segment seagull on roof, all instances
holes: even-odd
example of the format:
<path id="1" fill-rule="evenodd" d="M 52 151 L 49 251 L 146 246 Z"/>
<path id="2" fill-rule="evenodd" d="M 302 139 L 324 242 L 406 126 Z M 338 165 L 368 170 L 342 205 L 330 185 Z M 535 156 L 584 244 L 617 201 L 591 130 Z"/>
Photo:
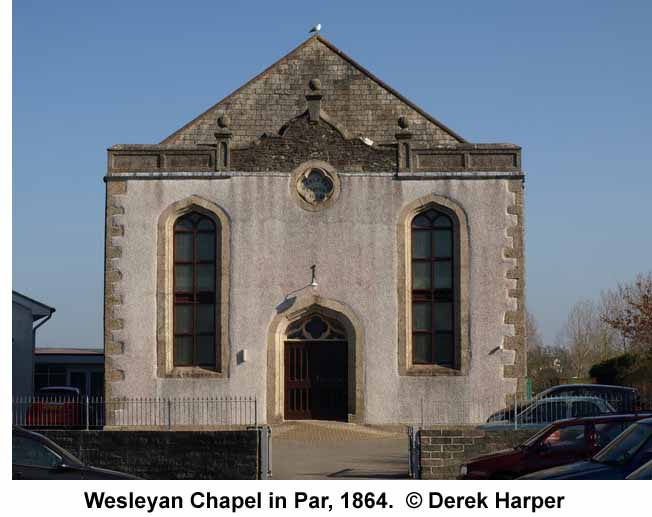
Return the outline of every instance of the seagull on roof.
<path id="1" fill-rule="evenodd" d="M 317 25 L 310 29 L 309 33 L 319 33 L 321 30 L 322 25 L 321 24 L 317 24 Z"/>

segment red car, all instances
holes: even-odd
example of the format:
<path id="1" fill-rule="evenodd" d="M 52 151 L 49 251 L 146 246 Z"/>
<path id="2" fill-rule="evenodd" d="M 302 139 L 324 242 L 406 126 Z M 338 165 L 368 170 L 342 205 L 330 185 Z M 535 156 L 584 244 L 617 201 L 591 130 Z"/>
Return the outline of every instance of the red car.
<path id="1" fill-rule="evenodd" d="M 652 413 L 616 415 L 567 419 L 554 422 L 537 433 L 517 447 L 476 457 L 461 466 L 459 479 L 513 479 L 529 473 L 586 459 L 595 454 L 634 422 L 650 417 Z"/>
<path id="2" fill-rule="evenodd" d="M 33 428 L 64 427 L 78 427 L 82 425 L 83 421 L 83 407 L 78 388 L 72 387 L 49 387 L 41 389 L 31 401 L 26 414 L 25 426 Z"/>

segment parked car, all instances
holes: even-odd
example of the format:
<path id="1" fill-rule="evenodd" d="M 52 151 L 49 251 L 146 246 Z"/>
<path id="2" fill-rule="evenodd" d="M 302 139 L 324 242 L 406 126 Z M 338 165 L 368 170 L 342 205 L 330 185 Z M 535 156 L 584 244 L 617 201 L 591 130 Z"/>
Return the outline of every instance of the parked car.
<path id="1" fill-rule="evenodd" d="M 85 464 L 69 452 L 44 436 L 19 427 L 14 427 L 12 434 L 12 479 L 28 479 L 41 480 L 52 479 L 56 480 L 81 479 L 97 480 L 102 479 L 139 479 L 131 475 L 115 471 L 93 467 Z"/>
<path id="2" fill-rule="evenodd" d="M 30 401 L 25 420 L 26 427 L 44 428 L 51 427 L 77 427 L 82 425 L 83 419 L 83 402 L 81 399 L 79 389 L 74 387 L 64 387 L 55 386 L 41 388 Z"/>
<path id="3" fill-rule="evenodd" d="M 555 421 L 570 418 L 593 416 L 616 413 L 615 409 L 607 401 L 598 397 L 558 397 L 536 400 L 520 413 L 517 414 L 516 419 L 490 422 L 482 425 L 482 429 L 493 430 L 505 429 L 506 426 L 515 426 L 519 428 L 532 429 L 542 428 Z"/>
<path id="4" fill-rule="evenodd" d="M 547 469 L 524 476 L 518 479 L 623 479 L 647 462 L 652 461 L 652 418 L 647 418 L 633 424 L 617 437 L 607 446 L 587 461 L 582 461 L 562 466 Z"/>
<path id="5" fill-rule="evenodd" d="M 652 459 L 637 469 L 624 479 L 631 480 L 652 480 Z"/>
<path id="6" fill-rule="evenodd" d="M 513 479 L 531 472 L 575 462 L 582 459 L 587 459 L 595 454 L 633 423 L 647 417 L 651 417 L 652 413 L 577 418 L 562 420 L 552 423 L 516 447 L 476 457 L 461 466 L 460 479 Z"/>
<path id="7" fill-rule="evenodd" d="M 641 411 L 641 404 L 640 395 L 637 389 L 629 387 L 597 384 L 566 384 L 552 387 L 539 393 L 532 401 L 526 401 L 510 407 L 502 409 L 494 413 L 488 418 L 487 422 L 494 422 L 506 420 L 513 421 L 516 407 L 516 413 L 521 413 L 530 405 L 534 402 L 545 398 L 575 396 L 595 396 L 606 400 L 618 413 L 625 413 Z"/>

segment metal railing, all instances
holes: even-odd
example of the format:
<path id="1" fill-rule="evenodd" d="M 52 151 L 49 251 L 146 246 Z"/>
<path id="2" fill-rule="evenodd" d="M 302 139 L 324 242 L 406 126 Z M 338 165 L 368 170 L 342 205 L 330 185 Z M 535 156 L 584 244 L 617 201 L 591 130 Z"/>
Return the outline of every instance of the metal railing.
<path id="1" fill-rule="evenodd" d="M 421 399 L 419 422 L 421 426 L 428 425 L 482 425 L 517 429 L 542 427 L 554 421 L 567 418 L 595 416 L 620 413 L 643 412 L 652 410 L 652 401 L 644 400 L 637 396 L 605 394 L 547 396 L 543 394 L 529 398 L 519 394 L 509 394 L 505 396 L 486 396 L 474 398 L 452 398 L 444 400 Z"/>
<path id="2" fill-rule="evenodd" d="M 12 417 L 13 425 L 34 428 L 68 428 L 95 429 L 107 426 L 145 428 L 186 428 L 232 426 L 257 426 L 257 401 L 255 397 L 238 397 L 234 396 L 195 398 L 118 398 L 105 400 L 101 397 L 20 397 L 13 400 Z"/>

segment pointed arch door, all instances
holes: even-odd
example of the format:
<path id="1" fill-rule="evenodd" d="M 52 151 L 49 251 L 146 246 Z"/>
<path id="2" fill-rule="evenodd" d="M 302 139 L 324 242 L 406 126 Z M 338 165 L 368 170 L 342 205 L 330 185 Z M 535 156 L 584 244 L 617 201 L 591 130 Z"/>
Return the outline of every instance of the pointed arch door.
<path id="1" fill-rule="evenodd" d="M 290 326 L 285 344 L 285 419 L 347 420 L 347 386 L 348 372 L 347 343 L 345 333 L 338 324 L 319 315 L 311 315 Z"/>

